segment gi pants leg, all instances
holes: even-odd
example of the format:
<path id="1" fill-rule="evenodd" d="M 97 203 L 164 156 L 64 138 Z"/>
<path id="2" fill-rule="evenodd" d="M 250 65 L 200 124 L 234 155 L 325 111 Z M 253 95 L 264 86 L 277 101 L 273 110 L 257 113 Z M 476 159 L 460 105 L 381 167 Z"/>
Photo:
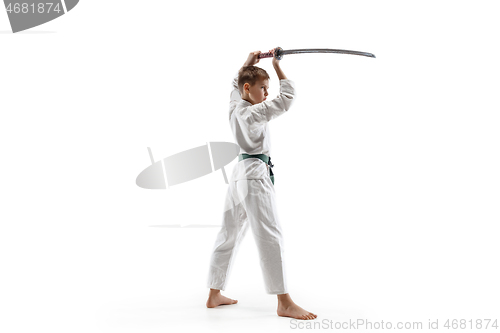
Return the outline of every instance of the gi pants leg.
<path id="1" fill-rule="evenodd" d="M 250 224 L 257 246 L 267 294 L 287 294 L 286 278 L 284 260 L 284 248 L 282 230 L 278 219 L 274 187 L 270 178 L 261 179 L 255 179 L 231 181 L 227 192 L 225 210 L 221 229 L 217 236 L 210 262 L 209 275 L 207 284 L 209 288 L 224 290 L 226 285 L 237 250 Z"/>

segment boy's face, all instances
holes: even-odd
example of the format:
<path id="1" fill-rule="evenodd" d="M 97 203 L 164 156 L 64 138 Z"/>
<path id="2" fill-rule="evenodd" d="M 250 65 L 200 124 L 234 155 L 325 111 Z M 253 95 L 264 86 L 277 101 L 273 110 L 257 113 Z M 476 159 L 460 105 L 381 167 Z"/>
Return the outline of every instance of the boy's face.
<path id="1" fill-rule="evenodd" d="M 247 94 L 249 102 L 253 104 L 257 104 L 262 102 L 267 99 L 265 98 L 269 95 L 268 94 L 267 90 L 269 89 L 269 80 L 267 79 L 260 79 L 255 83 L 254 87 L 249 85 L 251 84 L 245 83 L 244 88 L 246 94 Z"/>

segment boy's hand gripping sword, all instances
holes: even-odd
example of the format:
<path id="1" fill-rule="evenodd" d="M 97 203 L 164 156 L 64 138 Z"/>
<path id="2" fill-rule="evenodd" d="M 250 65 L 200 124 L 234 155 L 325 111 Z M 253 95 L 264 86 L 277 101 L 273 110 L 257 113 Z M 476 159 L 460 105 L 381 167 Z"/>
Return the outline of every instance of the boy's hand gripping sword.
<path id="1" fill-rule="evenodd" d="M 335 53 L 346 54 L 357 55 L 375 58 L 375 55 L 370 53 L 355 51 L 336 49 L 304 49 L 284 50 L 278 46 L 274 51 L 274 56 L 276 59 L 281 60 L 284 55 L 288 54 L 311 53 Z M 264 58 L 268 58 L 273 57 L 273 55 L 270 51 L 265 53 L 260 53 L 258 57 L 259 59 Z"/>

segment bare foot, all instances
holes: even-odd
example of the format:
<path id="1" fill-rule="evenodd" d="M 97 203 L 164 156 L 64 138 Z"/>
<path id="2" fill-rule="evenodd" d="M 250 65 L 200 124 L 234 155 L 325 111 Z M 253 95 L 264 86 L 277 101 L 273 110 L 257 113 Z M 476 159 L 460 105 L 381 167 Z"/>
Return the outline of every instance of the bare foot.
<path id="1" fill-rule="evenodd" d="M 231 299 L 220 294 L 220 290 L 210 289 L 210 292 L 209 297 L 206 303 L 207 308 L 213 308 L 220 305 L 228 305 L 235 304 L 239 301 Z"/>
<path id="2" fill-rule="evenodd" d="M 307 320 L 316 319 L 317 315 L 305 310 L 293 302 L 288 294 L 284 294 L 282 295 L 278 295 L 278 307 L 277 312 L 278 316 L 289 317 L 303 320 Z"/>

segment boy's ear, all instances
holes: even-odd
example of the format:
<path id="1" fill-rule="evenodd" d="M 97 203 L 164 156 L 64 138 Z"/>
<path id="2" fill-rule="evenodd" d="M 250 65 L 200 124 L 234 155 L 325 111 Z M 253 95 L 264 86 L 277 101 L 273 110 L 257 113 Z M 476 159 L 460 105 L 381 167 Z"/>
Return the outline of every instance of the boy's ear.
<path id="1" fill-rule="evenodd" d="M 245 91 L 249 90 L 250 86 L 250 84 L 248 83 L 244 83 L 243 87 L 243 91 Z"/>

